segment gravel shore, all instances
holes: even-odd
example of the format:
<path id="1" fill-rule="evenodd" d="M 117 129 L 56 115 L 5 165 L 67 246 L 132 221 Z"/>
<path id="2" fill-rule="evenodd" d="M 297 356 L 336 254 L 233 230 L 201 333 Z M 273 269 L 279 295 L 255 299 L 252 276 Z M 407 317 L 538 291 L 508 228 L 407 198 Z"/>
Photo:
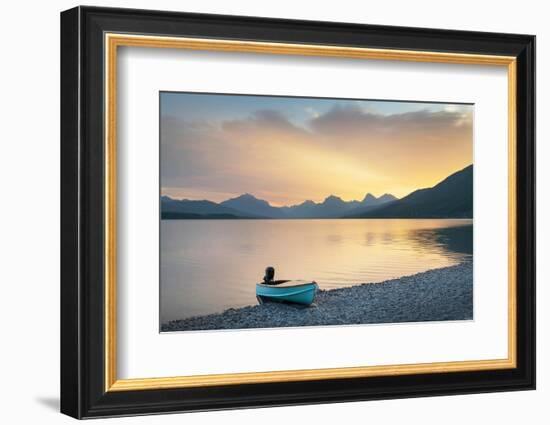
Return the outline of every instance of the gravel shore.
<path id="1" fill-rule="evenodd" d="M 425 272 L 377 283 L 362 284 L 351 287 L 318 291 L 314 304 L 308 307 L 302 307 L 289 304 L 269 303 L 236 309 L 228 309 L 222 313 L 177 320 L 162 324 L 161 331 L 166 332 L 175 331 L 288 327 L 303 326 L 357 324 L 459 320 L 468 320 L 473 318 L 473 270 L 471 261 L 454 266 L 430 270 Z"/>

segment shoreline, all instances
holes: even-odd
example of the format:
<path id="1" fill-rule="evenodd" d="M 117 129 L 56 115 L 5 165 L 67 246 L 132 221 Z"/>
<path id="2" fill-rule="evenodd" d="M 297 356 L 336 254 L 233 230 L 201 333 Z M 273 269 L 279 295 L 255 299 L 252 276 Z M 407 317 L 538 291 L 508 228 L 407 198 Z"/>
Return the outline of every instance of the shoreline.
<path id="1" fill-rule="evenodd" d="M 391 323 L 439 321 L 473 320 L 473 269 L 471 260 L 452 266 L 434 269 L 411 275 L 375 283 L 365 283 L 352 286 L 328 290 L 319 290 L 312 305 L 308 307 L 299 306 L 290 304 L 268 303 L 227 310 L 223 312 L 170 321 L 161 325 L 161 332 L 266 328 Z"/>

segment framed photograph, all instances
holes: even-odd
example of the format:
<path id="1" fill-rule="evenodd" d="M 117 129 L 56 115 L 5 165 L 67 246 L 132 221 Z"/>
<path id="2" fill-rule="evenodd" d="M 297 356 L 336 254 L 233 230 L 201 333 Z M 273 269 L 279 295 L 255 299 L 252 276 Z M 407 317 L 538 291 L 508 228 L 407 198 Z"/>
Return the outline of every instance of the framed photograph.
<path id="1" fill-rule="evenodd" d="M 79 7 L 61 13 L 61 190 L 62 194 L 61 359 L 61 412 L 79 418 L 535 389 L 535 133 L 535 36 L 119 9 Z"/>

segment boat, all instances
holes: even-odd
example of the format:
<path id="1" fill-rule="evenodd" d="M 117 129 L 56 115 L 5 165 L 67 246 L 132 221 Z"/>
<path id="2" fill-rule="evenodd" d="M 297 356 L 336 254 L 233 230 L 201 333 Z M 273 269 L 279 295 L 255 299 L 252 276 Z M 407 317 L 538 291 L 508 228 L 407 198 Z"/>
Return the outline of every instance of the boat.
<path id="1" fill-rule="evenodd" d="M 292 303 L 309 306 L 313 301 L 318 288 L 316 281 L 294 280 L 273 280 L 268 282 L 258 283 L 256 285 L 256 296 L 260 304 L 267 302 L 283 302 Z"/>

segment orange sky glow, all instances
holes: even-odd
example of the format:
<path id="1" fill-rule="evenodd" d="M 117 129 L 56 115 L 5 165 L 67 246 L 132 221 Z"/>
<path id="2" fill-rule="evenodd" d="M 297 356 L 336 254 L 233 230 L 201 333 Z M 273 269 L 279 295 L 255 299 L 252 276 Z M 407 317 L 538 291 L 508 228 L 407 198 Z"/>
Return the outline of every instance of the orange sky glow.
<path id="1" fill-rule="evenodd" d="M 450 104 L 253 96 L 207 95 L 180 93 L 162 93 L 161 99 L 161 193 L 178 199 L 208 199 L 216 203 L 247 192 L 276 206 L 299 204 L 305 200 L 321 201 L 332 194 L 347 200 L 361 200 L 367 192 L 377 196 L 387 193 L 402 197 L 419 188 L 430 187 L 473 162 L 473 106 Z"/>

